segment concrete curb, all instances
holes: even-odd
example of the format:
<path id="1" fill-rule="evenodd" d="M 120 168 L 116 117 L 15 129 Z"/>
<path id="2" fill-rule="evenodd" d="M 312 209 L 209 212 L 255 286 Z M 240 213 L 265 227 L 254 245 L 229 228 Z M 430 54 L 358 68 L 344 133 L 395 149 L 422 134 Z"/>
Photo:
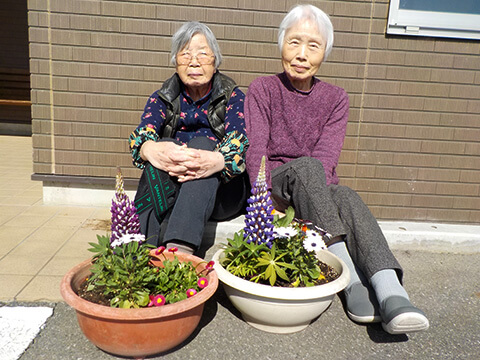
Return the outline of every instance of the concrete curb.
<path id="1" fill-rule="evenodd" d="M 446 251 L 456 253 L 473 253 L 480 252 L 480 225 L 447 224 L 424 222 L 409 222 L 379 221 L 379 224 L 390 246 L 393 248 L 405 247 L 413 249 L 420 249 L 434 251 Z M 215 237 L 215 243 L 224 243 L 226 238 L 231 237 L 233 234 L 244 226 L 244 215 L 228 221 L 216 223 L 212 222 L 208 223 L 206 230 L 206 235 Z"/>
<path id="2" fill-rule="evenodd" d="M 421 248 L 434 251 L 444 251 L 458 253 L 473 253 L 480 252 L 480 225 L 471 225 L 449 224 L 421 222 L 391 222 L 381 221 L 379 224 L 386 237 L 389 244 L 393 247 L 397 247 L 401 245 L 407 246 L 411 248 Z"/>

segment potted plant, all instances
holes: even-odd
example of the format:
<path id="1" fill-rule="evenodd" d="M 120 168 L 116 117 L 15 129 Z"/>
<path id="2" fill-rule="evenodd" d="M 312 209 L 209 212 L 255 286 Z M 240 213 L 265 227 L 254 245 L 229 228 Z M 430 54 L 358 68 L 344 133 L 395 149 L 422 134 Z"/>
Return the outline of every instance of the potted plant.
<path id="1" fill-rule="evenodd" d="M 335 294 L 342 290 L 348 285 L 350 278 L 349 270 L 340 258 L 326 250 L 324 239 L 331 236 L 313 224 L 294 218 L 294 211 L 291 207 L 286 210 L 285 216 L 281 217 L 275 214 L 265 180 L 265 159 L 263 158 L 257 179 L 252 188 L 252 194 L 248 201 L 247 214 L 245 218 L 245 227 L 234 235 L 223 248 L 216 252 L 213 258 L 216 271 L 232 304 L 240 311 L 245 321 L 254 327 L 268 332 L 287 333 L 299 331 L 308 326 L 311 321 L 321 315 L 331 303 Z"/>
<path id="2" fill-rule="evenodd" d="M 66 273 L 61 283 L 61 293 L 66 302 L 75 309 L 80 327 L 87 338 L 102 350 L 118 355 L 140 358 L 166 351 L 180 344 L 191 335 L 199 323 L 205 302 L 214 294 L 218 285 L 218 279 L 213 268 L 213 262 L 207 262 L 195 256 L 180 253 L 174 248 L 166 251 L 164 247 L 157 248 L 145 242 L 145 238 L 140 232 L 138 218 L 135 208 L 123 189 L 123 179 L 119 170 L 117 177 L 116 194 L 112 202 L 112 219 L 111 236 L 97 236 L 99 243 L 90 243 L 95 256 L 81 263 Z"/>

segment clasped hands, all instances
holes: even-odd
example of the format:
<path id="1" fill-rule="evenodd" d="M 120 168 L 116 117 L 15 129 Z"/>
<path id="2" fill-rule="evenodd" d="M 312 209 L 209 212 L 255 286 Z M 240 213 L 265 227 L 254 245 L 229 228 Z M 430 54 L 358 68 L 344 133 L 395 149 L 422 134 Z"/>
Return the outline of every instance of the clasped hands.
<path id="1" fill-rule="evenodd" d="M 220 171 L 224 168 L 224 158 L 221 153 L 212 151 L 189 148 L 185 145 L 178 145 L 170 141 L 161 142 L 147 141 L 142 146 L 140 150 L 140 155 L 142 159 L 150 162 L 154 167 L 167 172 L 170 176 L 177 177 L 179 182 L 186 182 L 186 181 L 208 177 Z"/>

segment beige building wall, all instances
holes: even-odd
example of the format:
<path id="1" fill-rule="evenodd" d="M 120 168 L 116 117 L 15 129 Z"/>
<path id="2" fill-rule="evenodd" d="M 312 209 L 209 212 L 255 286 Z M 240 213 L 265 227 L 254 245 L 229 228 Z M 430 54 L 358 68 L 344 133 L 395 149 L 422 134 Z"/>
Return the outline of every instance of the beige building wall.
<path id="1" fill-rule="evenodd" d="M 141 172 L 132 166 L 126 138 L 138 123 L 146 100 L 175 70 L 169 63 L 170 37 L 184 21 L 197 20 L 210 26 L 218 38 L 225 59 L 219 70 L 234 78 L 245 91 L 254 78 L 279 72 L 281 68 L 276 40 L 278 25 L 290 7 L 298 2 L 287 0 L 183 0 L 172 1 L 150 0 L 29 0 L 29 12 L 34 162 L 34 178 L 45 181 L 65 181 L 69 183 L 101 183 L 114 177 L 116 166 L 120 166 L 127 178 L 137 179 Z M 347 1 L 309 1 L 330 15 L 335 29 L 334 51 L 320 69 L 318 77 L 346 89 L 350 96 L 351 108 L 347 135 L 338 170 L 342 183 L 356 189 L 379 219 L 480 223 L 480 41 L 414 37 L 385 36 L 389 0 L 351 0 Z"/>

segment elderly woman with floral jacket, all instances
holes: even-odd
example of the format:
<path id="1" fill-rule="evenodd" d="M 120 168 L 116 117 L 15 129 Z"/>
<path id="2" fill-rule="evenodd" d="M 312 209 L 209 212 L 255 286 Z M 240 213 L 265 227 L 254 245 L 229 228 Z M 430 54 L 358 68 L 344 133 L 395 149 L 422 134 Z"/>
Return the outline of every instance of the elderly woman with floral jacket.
<path id="1" fill-rule="evenodd" d="M 171 61 L 176 66 L 176 73 L 164 82 L 163 87 L 149 97 L 139 125 L 130 136 L 130 146 L 134 165 L 144 170 L 135 202 L 139 208 L 141 229 L 152 244 L 163 243 L 167 248 L 176 247 L 182 252 L 192 253 L 200 247 L 205 225 L 208 219 L 222 220 L 234 216 L 243 209 L 248 192 L 248 182 L 244 182 L 245 154 L 249 144 L 245 132 L 243 109 L 245 96 L 232 79 L 220 73 L 218 69 L 222 59 L 216 38 L 208 27 L 198 22 L 187 22 L 172 37 Z M 168 206 L 145 206 L 146 210 L 142 211 L 146 201 L 152 197 L 148 194 L 141 198 L 142 187 L 152 186 L 152 182 L 148 175 L 161 178 L 155 188 L 160 194 L 173 192 L 173 196 L 167 195 Z M 165 216 L 169 216 L 163 239 L 159 238 L 161 224 Z"/>

